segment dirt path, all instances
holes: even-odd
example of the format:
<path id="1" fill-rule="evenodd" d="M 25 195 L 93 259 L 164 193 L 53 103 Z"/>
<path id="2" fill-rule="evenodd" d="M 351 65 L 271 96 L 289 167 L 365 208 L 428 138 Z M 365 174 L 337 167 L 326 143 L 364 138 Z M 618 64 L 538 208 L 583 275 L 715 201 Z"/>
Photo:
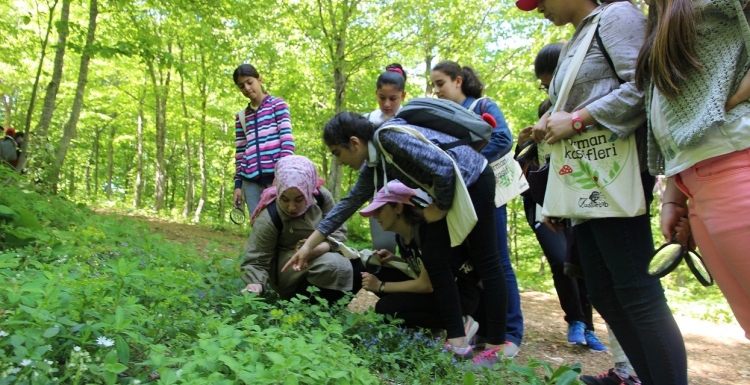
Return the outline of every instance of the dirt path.
<path id="1" fill-rule="evenodd" d="M 677 320 L 684 337 L 688 353 L 690 385 L 727 385 L 750 384 L 750 345 L 741 328 L 735 324 L 718 324 L 684 317 Z M 525 335 L 520 353 L 516 360 L 520 363 L 525 363 L 531 358 L 556 364 L 581 362 L 585 374 L 598 374 L 612 367 L 612 356 L 608 353 L 593 353 L 582 347 L 568 345 L 566 339 L 566 325 L 556 295 L 540 292 L 523 292 L 522 305 L 525 321 Z M 139 217 L 155 232 L 170 240 L 193 245 L 201 250 L 217 249 L 227 253 L 229 258 L 238 256 L 246 241 L 244 237 L 228 232 L 215 231 L 205 227 L 163 221 L 150 218 Z M 376 298 L 372 293 L 361 291 L 350 307 L 354 310 L 364 310 L 374 305 Z M 602 319 L 597 314 L 594 319 L 598 337 L 608 345 L 606 328 Z"/>

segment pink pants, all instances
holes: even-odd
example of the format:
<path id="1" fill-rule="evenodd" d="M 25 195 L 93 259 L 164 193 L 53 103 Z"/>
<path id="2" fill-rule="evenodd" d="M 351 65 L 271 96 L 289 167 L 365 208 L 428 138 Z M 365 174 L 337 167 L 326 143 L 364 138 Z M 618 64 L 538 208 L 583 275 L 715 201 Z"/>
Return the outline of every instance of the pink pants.
<path id="1" fill-rule="evenodd" d="M 745 332 L 745 337 L 750 339 L 750 148 L 702 161 L 682 172 L 675 179 L 676 184 L 689 198 L 689 220 L 693 236 L 708 268 L 732 309 L 737 320 Z"/>

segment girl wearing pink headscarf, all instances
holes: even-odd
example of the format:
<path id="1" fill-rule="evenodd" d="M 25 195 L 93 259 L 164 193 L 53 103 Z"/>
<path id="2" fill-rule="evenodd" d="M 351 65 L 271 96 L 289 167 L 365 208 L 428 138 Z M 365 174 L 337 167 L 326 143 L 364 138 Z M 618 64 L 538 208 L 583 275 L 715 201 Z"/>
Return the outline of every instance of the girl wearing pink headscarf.
<path id="1" fill-rule="evenodd" d="M 308 286 L 316 286 L 320 291 L 318 295 L 330 301 L 335 301 L 344 296 L 344 291 L 358 291 L 361 286 L 361 281 L 352 279 L 354 272 L 352 262 L 339 254 L 332 243 L 324 242 L 318 245 L 312 252 L 313 258 L 308 268 L 301 271 L 288 270 L 282 273 L 280 269 L 294 254 L 297 243 L 306 239 L 315 229 L 318 224 L 334 206 L 334 201 L 330 192 L 322 186 L 323 180 L 319 178 L 314 164 L 304 156 L 293 155 L 280 159 L 275 166 L 275 178 L 273 186 L 264 190 L 259 203 L 251 217 L 252 230 L 246 249 L 242 266 L 242 279 L 248 284 L 242 291 L 254 292 L 262 294 L 272 289 L 285 298 L 289 298 L 298 293 L 306 295 Z M 343 225 L 330 236 L 340 242 L 346 241 L 346 227 Z M 269 209 L 274 204 L 283 228 L 279 231 L 274 223 Z M 319 193 L 323 196 L 320 207 L 315 198 Z M 354 261 L 361 267 L 361 261 Z"/>

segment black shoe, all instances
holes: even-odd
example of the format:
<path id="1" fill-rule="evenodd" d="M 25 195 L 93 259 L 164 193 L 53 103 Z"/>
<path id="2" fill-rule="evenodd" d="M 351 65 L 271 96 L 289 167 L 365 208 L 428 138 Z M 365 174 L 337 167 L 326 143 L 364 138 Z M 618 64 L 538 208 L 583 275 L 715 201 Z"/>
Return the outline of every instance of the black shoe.
<path id="1" fill-rule="evenodd" d="M 580 376 L 580 380 L 584 383 L 588 385 L 641 385 L 640 381 L 631 377 L 625 378 L 621 377 L 614 369 L 610 369 L 608 372 L 604 373 L 594 376 L 586 375 Z"/>

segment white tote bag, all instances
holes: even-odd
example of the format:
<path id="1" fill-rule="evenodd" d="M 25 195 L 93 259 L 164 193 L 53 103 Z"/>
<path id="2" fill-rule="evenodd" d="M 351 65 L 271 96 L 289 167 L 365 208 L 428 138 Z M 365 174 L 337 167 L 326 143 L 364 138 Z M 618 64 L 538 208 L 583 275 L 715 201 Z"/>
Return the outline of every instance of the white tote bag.
<path id="1" fill-rule="evenodd" d="M 380 131 L 386 129 L 413 135 L 425 143 L 429 144 L 452 160 L 455 176 L 453 204 L 446 214 L 446 219 L 451 240 L 451 247 L 455 247 L 461 245 L 477 223 L 478 219 L 466 186 L 459 169 L 454 160 L 438 146 L 424 137 L 421 132 L 410 127 L 394 125 L 387 126 L 379 128 L 375 133 L 375 140 L 379 147 L 381 153 L 387 162 L 393 165 L 402 173 L 407 176 L 416 183 L 433 198 L 436 198 L 433 186 L 427 186 L 412 177 L 401 168 L 398 164 L 393 161 L 392 155 L 383 148 L 378 136 Z"/>
<path id="2" fill-rule="evenodd" d="M 496 207 L 500 207 L 504 205 L 512 199 L 518 196 L 530 187 L 524 175 L 520 164 L 515 160 L 513 151 L 507 152 L 507 154 L 490 164 L 495 176 L 495 203 Z"/>
<path id="3" fill-rule="evenodd" d="M 635 135 L 631 135 L 626 139 L 619 139 L 617 135 L 600 125 L 595 125 L 584 132 L 575 134 L 546 147 L 550 154 L 550 163 L 548 180 L 542 214 L 549 217 L 580 218 L 632 217 L 646 213 L 645 200 L 640 175 L 640 170 Z M 560 94 L 552 110 L 553 113 L 560 110 L 568 95 L 593 38 L 599 19 L 598 15 L 592 19 L 592 24 L 571 61 L 564 79 Z"/>
<path id="4" fill-rule="evenodd" d="M 519 163 L 515 160 L 513 151 L 509 151 L 506 155 L 490 163 L 492 169 L 495 176 L 495 205 L 499 208 L 528 189 L 529 185 Z M 482 97 L 477 99 L 469 106 L 468 110 L 473 112 L 477 104 L 488 98 Z"/>

